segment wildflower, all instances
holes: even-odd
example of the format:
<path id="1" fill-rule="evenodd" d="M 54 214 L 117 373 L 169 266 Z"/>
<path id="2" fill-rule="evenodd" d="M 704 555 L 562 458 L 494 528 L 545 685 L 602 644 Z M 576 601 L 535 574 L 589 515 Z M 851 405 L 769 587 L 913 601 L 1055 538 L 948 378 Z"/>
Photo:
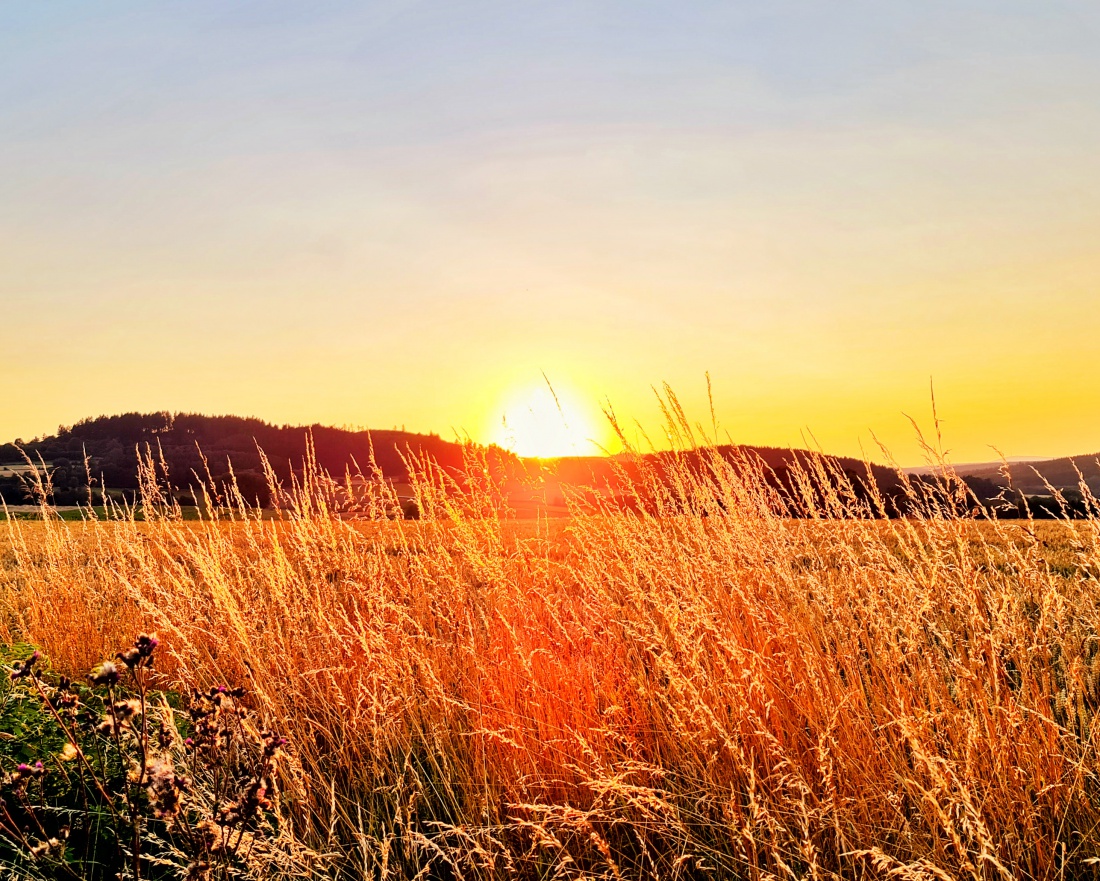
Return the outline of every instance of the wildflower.
<path id="1" fill-rule="evenodd" d="M 156 741 L 161 750 L 166 750 L 170 748 L 174 739 L 173 731 L 162 721 L 156 732 Z"/>
<path id="2" fill-rule="evenodd" d="M 35 674 L 32 669 L 34 665 L 40 658 L 40 653 L 36 650 L 25 661 L 16 663 L 10 674 L 12 680 L 16 681 Z"/>
<path id="3" fill-rule="evenodd" d="M 277 735 L 270 731 L 266 731 L 261 734 L 263 742 L 263 758 L 266 760 L 273 760 L 277 755 L 280 750 L 287 742 L 286 738 Z"/>
<path id="4" fill-rule="evenodd" d="M 208 816 L 199 821 L 195 829 L 205 847 L 209 852 L 214 853 L 218 851 L 221 840 L 221 834 L 216 824 Z"/>
<path id="5" fill-rule="evenodd" d="M 105 661 L 97 668 L 88 674 L 88 678 L 92 685 L 97 686 L 114 686 L 119 682 L 121 674 L 116 664 L 111 661 Z"/>
<path id="6" fill-rule="evenodd" d="M 51 837 L 45 841 L 41 841 L 31 847 L 30 852 L 31 856 L 35 858 L 45 856 L 49 854 L 62 851 L 63 846 L 62 841 L 55 837 Z"/>
<path id="7" fill-rule="evenodd" d="M 60 685 L 57 690 L 57 694 L 56 699 L 58 707 L 67 710 L 71 716 L 79 704 L 79 695 L 70 690 L 62 690 Z"/>
<path id="8" fill-rule="evenodd" d="M 212 869 L 211 865 L 208 861 L 201 859 L 194 859 L 187 867 L 185 877 L 185 881 L 205 881 L 210 878 Z"/>
<path id="9" fill-rule="evenodd" d="M 111 717 L 107 717 L 100 722 L 95 728 L 96 733 L 106 736 L 114 736 L 121 735 L 128 727 L 127 723 L 123 720 L 117 720 Z"/>
<path id="10" fill-rule="evenodd" d="M 157 637 L 152 635 L 142 634 L 137 637 L 134 645 L 129 649 L 116 655 L 128 668 L 133 669 L 141 667 L 151 667 L 153 662 L 153 652 L 159 644 Z"/>
<path id="11" fill-rule="evenodd" d="M 8 775 L 6 782 L 18 790 L 23 790 L 32 779 L 42 779 L 45 775 L 45 769 L 41 761 L 37 761 L 32 766 L 25 763 L 20 763 L 17 767 L 15 771 Z"/>
<path id="12" fill-rule="evenodd" d="M 171 762 L 167 760 L 159 760 L 151 763 L 148 770 L 149 776 L 147 790 L 156 818 L 163 820 L 171 820 L 178 814 L 181 807 L 181 795 L 190 785 L 189 779 L 177 774 Z"/>
<path id="13" fill-rule="evenodd" d="M 264 776 L 257 776 L 249 779 L 237 801 L 230 801 L 220 810 L 216 821 L 219 825 L 231 827 L 250 823 L 257 819 L 262 811 L 270 811 L 273 807 L 273 801 L 268 797 L 272 787 L 272 781 Z"/>
<path id="14" fill-rule="evenodd" d="M 128 720 L 132 717 L 139 714 L 141 709 L 141 705 L 139 701 L 133 698 L 115 702 L 113 706 L 114 713 L 119 720 Z"/>

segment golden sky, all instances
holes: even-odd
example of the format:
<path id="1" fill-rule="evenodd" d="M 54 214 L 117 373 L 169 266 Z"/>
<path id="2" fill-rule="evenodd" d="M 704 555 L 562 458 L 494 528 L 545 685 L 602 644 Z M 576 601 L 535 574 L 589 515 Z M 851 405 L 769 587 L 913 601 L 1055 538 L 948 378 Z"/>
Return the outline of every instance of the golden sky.
<path id="1" fill-rule="evenodd" d="M 586 437 L 611 444 L 600 408 L 608 399 L 626 423 L 638 419 L 659 440 L 653 387 L 668 381 L 694 417 L 709 423 L 705 375 L 709 371 L 722 432 L 738 443 L 820 445 L 829 452 L 878 455 L 872 431 L 907 465 L 921 460 L 906 413 L 930 429 L 930 378 L 954 460 L 1072 454 L 1100 451 L 1100 8 L 1088 2 L 826 3 L 227 3 L 187 4 L 9 4 L 0 9 L 0 302 L 4 323 L 0 440 L 43 434 L 88 415 L 149 409 L 254 415 L 276 422 L 399 427 L 533 447 L 532 434 L 555 434 L 560 452 L 587 451 Z M 548 428 L 544 373 L 558 393 L 569 429 Z"/>

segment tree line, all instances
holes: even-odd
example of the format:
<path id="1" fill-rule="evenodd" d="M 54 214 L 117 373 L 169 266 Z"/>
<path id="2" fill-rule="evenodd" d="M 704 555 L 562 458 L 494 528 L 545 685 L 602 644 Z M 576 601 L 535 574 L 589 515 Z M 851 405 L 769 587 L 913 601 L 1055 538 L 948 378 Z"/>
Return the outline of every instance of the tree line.
<path id="1" fill-rule="evenodd" d="M 309 426 L 272 425 L 256 418 L 156 412 L 93 417 L 59 428 L 56 435 L 0 445 L 0 464 L 43 462 L 49 465 L 51 504 L 72 505 L 89 502 L 89 478 L 96 497 L 105 492 L 133 501 L 138 489 L 138 455 L 145 450 L 165 465 L 169 487 L 182 505 L 195 504 L 192 486 L 227 483 L 233 479 L 247 501 L 265 506 L 271 502 L 264 464 L 265 457 L 277 480 L 287 483 L 311 461 L 340 480 L 347 470 L 371 473 L 372 463 L 387 479 L 406 480 L 406 457 L 427 458 L 457 476 L 465 464 L 463 445 L 434 435 L 393 430 L 355 431 L 316 424 Z M 818 503 L 824 511 L 828 492 L 839 489 L 881 516 L 903 516 L 926 502 L 956 506 L 957 512 L 977 516 L 1054 518 L 1088 516 L 1090 500 L 1076 487 L 1062 489 L 1059 496 L 1021 492 L 989 477 L 966 475 L 950 488 L 937 475 L 904 476 L 894 469 L 846 457 L 818 456 L 803 450 L 729 445 L 716 448 L 717 456 L 763 469 L 766 481 L 789 500 L 807 492 L 794 475 L 823 463 L 806 510 Z M 489 458 L 497 479 L 527 481 L 544 467 L 562 485 L 603 487 L 614 495 L 621 478 L 638 479 L 635 470 L 645 463 L 658 474 L 677 463 L 693 468 L 705 468 L 705 456 L 698 451 L 652 453 L 632 458 L 571 457 L 544 465 L 493 447 Z M 0 476 L 0 499 L 10 506 L 36 501 L 19 475 Z M 800 516 L 799 503 L 795 500 L 788 513 Z M 692 505 L 685 499 L 679 507 L 689 509 Z"/>
<path id="2" fill-rule="evenodd" d="M 0 445 L 0 463 L 46 462 L 50 467 L 53 503 L 61 505 L 87 502 L 89 474 L 98 490 L 104 487 L 131 497 L 138 488 L 138 454 L 146 450 L 166 465 L 171 486 L 185 495 L 188 487 L 212 480 L 222 485 L 233 476 L 246 500 L 269 503 L 263 455 L 279 480 L 289 481 L 294 473 L 300 473 L 308 456 L 314 456 L 317 465 L 339 478 L 357 463 L 366 471 L 373 461 L 386 477 L 401 479 L 405 473 L 404 456 L 429 456 L 446 468 L 462 465 L 462 445 L 441 439 L 438 435 L 389 430 L 352 431 L 321 425 L 301 426 L 273 425 L 254 418 L 159 412 L 93 417 L 60 428 L 54 436 Z M 0 498 L 10 505 L 27 502 L 25 483 L 17 476 L 0 477 Z"/>

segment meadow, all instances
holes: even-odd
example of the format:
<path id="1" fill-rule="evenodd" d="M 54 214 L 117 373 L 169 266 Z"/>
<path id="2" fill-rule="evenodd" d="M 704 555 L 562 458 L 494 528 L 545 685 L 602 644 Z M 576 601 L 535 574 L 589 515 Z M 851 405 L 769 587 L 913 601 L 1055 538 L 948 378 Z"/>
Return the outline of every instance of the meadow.
<path id="1" fill-rule="evenodd" d="M 1094 877 L 1100 853 L 1100 520 L 1002 521 L 974 518 L 961 485 L 945 474 L 940 495 L 922 497 L 912 516 L 887 520 L 839 474 L 807 468 L 793 494 L 783 497 L 751 465 L 704 455 L 698 461 L 635 481 L 633 510 L 591 496 L 572 498 L 570 518 L 519 523 L 501 516 L 490 478 L 472 470 L 460 486 L 422 462 L 416 484 L 422 520 L 350 521 L 331 514 L 324 475 L 306 475 L 276 517 L 263 519 L 230 489 L 211 520 L 183 523 L 160 490 L 150 461 L 143 490 L 144 521 L 9 522 L 0 531 L 0 639 L 38 645 L 54 669 L 78 677 L 146 631 L 159 635 L 161 682 L 179 692 L 226 682 L 247 687 L 249 706 L 289 740 L 282 805 L 304 857 L 269 872 L 289 877 L 600 879 L 746 878 L 1058 879 Z"/>

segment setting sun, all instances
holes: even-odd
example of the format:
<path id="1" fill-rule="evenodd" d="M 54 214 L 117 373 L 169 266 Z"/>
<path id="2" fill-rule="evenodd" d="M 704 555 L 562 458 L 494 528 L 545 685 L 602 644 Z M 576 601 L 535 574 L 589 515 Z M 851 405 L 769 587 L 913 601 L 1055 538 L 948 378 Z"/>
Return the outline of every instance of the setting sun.
<path id="1" fill-rule="evenodd" d="M 592 421 L 569 392 L 545 383 L 524 388 L 513 393 L 505 402 L 493 430 L 491 441 L 521 456 L 545 458 L 598 454 L 600 449 Z"/>

